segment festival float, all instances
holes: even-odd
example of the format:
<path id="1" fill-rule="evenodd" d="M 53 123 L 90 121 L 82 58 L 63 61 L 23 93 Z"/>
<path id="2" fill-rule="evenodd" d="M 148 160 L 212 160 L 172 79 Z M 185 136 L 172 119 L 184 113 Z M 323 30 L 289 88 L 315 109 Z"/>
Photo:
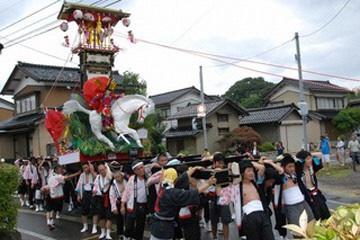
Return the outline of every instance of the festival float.
<path id="1" fill-rule="evenodd" d="M 141 157 L 143 147 L 137 131 L 129 127 L 131 115 L 137 114 L 137 122 L 143 122 L 146 117 L 154 111 L 154 104 L 150 99 L 140 95 L 127 95 L 121 91 L 121 83 L 115 81 L 112 77 L 112 70 L 115 54 L 119 52 L 120 48 L 116 46 L 112 37 L 115 26 L 120 20 L 125 28 L 130 26 L 129 14 L 123 11 L 65 2 L 62 7 L 58 16 L 63 21 L 60 25 L 60 29 L 65 33 L 69 30 L 69 23 L 74 23 L 78 26 L 77 35 L 78 42 L 74 44 L 71 51 L 79 55 L 81 80 L 80 93 L 72 94 L 71 99 L 64 103 L 62 110 L 47 110 L 45 124 L 55 144 L 59 157 L 59 163 L 66 164 L 80 162 L 103 160 L 127 160 L 131 157 Z M 64 35 L 64 47 L 69 47 L 69 35 Z"/>

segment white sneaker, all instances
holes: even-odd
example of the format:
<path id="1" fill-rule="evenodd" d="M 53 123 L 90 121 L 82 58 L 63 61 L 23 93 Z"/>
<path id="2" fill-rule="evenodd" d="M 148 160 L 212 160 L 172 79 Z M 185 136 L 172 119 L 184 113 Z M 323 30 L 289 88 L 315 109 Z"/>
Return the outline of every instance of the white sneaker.
<path id="1" fill-rule="evenodd" d="M 99 237 L 99 239 L 101 239 L 105 237 L 106 236 L 106 232 L 102 232 Z"/>
<path id="2" fill-rule="evenodd" d="M 25 206 L 28 207 L 30 206 L 29 201 L 27 199 L 25 202 Z"/>
<path id="3" fill-rule="evenodd" d="M 83 233 L 87 231 L 88 230 L 88 226 L 83 226 L 83 227 L 80 232 Z"/>
<path id="4" fill-rule="evenodd" d="M 40 211 L 44 211 L 43 205 L 40 205 L 39 209 Z"/>
<path id="5" fill-rule="evenodd" d="M 207 232 L 211 232 L 212 230 L 211 224 L 210 221 L 206 223 L 205 224 L 205 229 Z"/>
<path id="6" fill-rule="evenodd" d="M 112 240 L 112 236 L 111 238 L 110 234 L 106 234 L 106 240 Z"/>
<path id="7" fill-rule="evenodd" d="M 38 205 L 36 205 L 36 207 L 35 212 L 39 212 L 40 211 Z"/>
<path id="8" fill-rule="evenodd" d="M 71 212 L 73 210 L 71 205 L 69 203 L 68 210 L 67 208 L 68 212 Z"/>
<path id="9" fill-rule="evenodd" d="M 97 227 L 93 226 L 91 234 L 96 234 L 97 232 Z"/>
<path id="10" fill-rule="evenodd" d="M 220 235 L 223 231 L 223 224 L 222 223 L 218 223 L 218 233 L 220 233 Z"/>
<path id="11" fill-rule="evenodd" d="M 56 214 L 56 219 L 60 219 L 60 213 L 58 211 Z"/>

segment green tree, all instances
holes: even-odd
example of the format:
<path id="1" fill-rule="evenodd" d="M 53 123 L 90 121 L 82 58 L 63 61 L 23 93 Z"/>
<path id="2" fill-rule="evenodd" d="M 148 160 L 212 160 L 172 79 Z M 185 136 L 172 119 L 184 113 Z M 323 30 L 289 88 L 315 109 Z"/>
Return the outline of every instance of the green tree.
<path id="1" fill-rule="evenodd" d="M 137 94 L 143 95 L 146 96 L 147 92 L 147 85 L 145 80 L 141 80 L 139 74 L 128 71 L 125 71 L 123 74 L 123 80 L 120 86 L 122 88 L 125 90 L 126 95 Z"/>
<path id="2" fill-rule="evenodd" d="M 164 134 L 166 127 L 162 122 L 163 120 L 161 116 L 158 112 L 153 113 L 155 114 L 151 114 L 145 119 L 144 124 L 144 128 L 148 129 L 148 138 L 150 143 L 148 151 L 153 155 L 166 151 L 166 147 L 163 145 L 162 141 L 164 137 Z"/>
<path id="3" fill-rule="evenodd" d="M 347 108 L 342 110 L 337 114 L 333 120 L 333 123 L 337 129 L 343 132 L 351 132 L 359 128 L 360 126 L 360 108 Z"/>
<path id="4" fill-rule="evenodd" d="M 262 77 L 253 78 L 249 77 L 250 78 L 245 78 L 239 81 L 238 81 L 229 88 L 224 95 L 224 97 L 232 100 L 233 101 L 246 108 L 255 108 L 260 107 L 264 104 L 263 97 L 274 85 L 273 83 L 265 81 Z"/>

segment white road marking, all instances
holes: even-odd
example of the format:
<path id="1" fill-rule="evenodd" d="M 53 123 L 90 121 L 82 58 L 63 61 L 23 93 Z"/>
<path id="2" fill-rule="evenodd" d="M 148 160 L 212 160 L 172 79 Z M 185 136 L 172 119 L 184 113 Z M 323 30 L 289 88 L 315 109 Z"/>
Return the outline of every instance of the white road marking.
<path id="1" fill-rule="evenodd" d="M 21 228 L 17 228 L 17 230 L 21 233 L 32 236 L 38 238 L 42 240 L 56 240 L 56 239 L 49 237 L 45 235 L 44 235 L 34 232 L 24 229 Z"/>

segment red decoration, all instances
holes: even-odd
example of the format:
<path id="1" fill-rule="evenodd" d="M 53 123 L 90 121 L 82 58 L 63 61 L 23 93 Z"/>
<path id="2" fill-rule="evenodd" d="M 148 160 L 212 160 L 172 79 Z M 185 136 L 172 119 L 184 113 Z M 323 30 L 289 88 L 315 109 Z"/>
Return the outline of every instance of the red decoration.
<path id="1" fill-rule="evenodd" d="M 85 100 L 88 104 L 91 109 L 95 109 L 99 112 L 101 111 L 102 107 L 102 99 L 104 95 L 110 80 L 108 77 L 101 76 L 88 79 L 85 83 L 83 87 L 83 95 Z"/>
<path id="2" fill-rule="evenodd" d="M 45 122 L 45 126 L 50 134 L 53 140 L 58 151 L 59 152 L 60 151 L 59 146 L 59 141 L 61 137 L 65 127 L 65 118 L 62 112 L 54 110 L 47 110 L 46 113 Z"/>

